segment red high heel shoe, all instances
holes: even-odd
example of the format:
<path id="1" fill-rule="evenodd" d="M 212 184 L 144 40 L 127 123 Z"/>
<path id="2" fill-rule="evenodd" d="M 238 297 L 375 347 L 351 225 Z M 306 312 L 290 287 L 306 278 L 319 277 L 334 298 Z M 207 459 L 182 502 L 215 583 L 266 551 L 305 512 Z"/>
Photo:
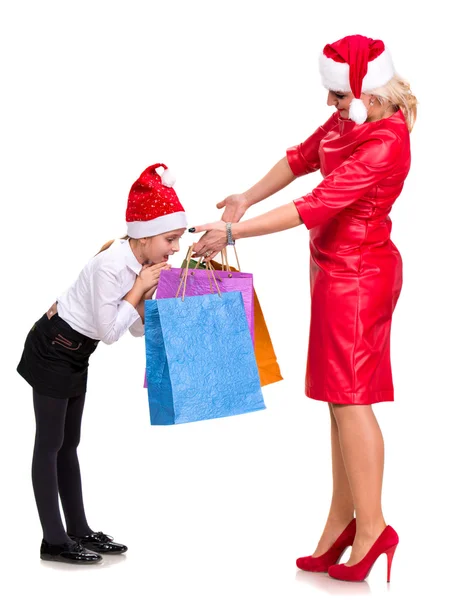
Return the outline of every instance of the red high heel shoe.
<path id="1" fill-rule="evenodd" d="M 328 574 L 333 578 L 346 581 L 364 581 L 369 574 L 375 562 L 383 552 L 387 555 L 387 582 L 390 582 L 391 567 L 394 553 L 399 542 L 399 538 L 396 532 L 391 526 L 387 526 L 375 542 L 364 558 L 357 564 L 350 566 L 343 564 L 334 565 L 329 567 Z"/>
<path id="2" fill-rule="evenodd" d="M 356 532 L 356 519 L 353 519 L 329 549 L 323 554 L 317 557 L 310 556 L 306 557 L 298 558 L 296 562 L 297 567 L 305 571 L 318 572 L 327 572 L 330 566 L 337 563 L 347 547 L 353 544 Z"/>

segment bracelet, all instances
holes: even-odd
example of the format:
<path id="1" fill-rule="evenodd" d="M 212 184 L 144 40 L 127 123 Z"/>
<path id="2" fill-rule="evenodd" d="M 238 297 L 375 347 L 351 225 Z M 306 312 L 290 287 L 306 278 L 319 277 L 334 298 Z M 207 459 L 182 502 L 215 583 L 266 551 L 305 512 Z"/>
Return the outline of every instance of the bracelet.
<path id="1" fill-rule="evenodd" d="M 232 224 L 231 222 L 227 222 L 226 224 L 227 240 L 227 244 L 230 245 L 235 245 L 235 241 L 232 236 Z"/>

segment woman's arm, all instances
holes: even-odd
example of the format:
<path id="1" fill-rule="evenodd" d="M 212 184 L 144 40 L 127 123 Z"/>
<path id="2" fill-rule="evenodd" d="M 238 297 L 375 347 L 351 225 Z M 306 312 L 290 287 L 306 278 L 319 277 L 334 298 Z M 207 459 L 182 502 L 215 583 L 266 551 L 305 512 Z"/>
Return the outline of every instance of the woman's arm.
<path id="1" fill-rule="evenodd" d="M 304 223 L 308 230 L 325 222 L 361 198 L 381 181 L 392 173 L 397 164 L 403 141 L 390 131 L 378 131 L 377 136 L 362 143 L 349 158 L 336 168 L 311 192 L 289 204 L 285 205 L 258 217 L 240 223 L 232 224 L 232 238 L 250 237 L 268 234 L 291 228 Z M 227 244 L 226 223 L 220 222 L 194 228 L 196 232 L 207 231 L 194 247 L 197 256 L 219 252 Z"/>
<path id="2" fill-rule="evenodd" d="M 232 224 L 232 235 L 234 240 L 242 238 L 266 235 L 286 230 L 300 225 L 303 223 L 295 206 L 294 201 L 259 216 L 240 223 Z"/>
<path id="3" fill-rule="evenodd" d="M 232 224 L 232 234 L 234 239 L 259 236 L 274 233 L 296 227 L 303 223 L 294 202 L 291 202 L 257 217 L 238 223 Z M 226 223 L 222 221 L 204 225 L 193 228 L 195 233 L 206 232 L 198 242 L 194 246 L 195 257 L 202 256 L 207 250 L 211 254 L 215 254 L 222 250 L 227 244 Z"/>
<path id="4" fill-rule="evenodd" d="M 285 157 L 279 160 L 263 178 L 244 193 L 231 195 L 217 205 L 218 209 L 225 208 L 221 218 L 223 222 L 238 223 L 245 213 L 251 206 L 271 196 L 287 186 L 298 177 L 318 170 L 320 166 L 319 148 L 322 138 L 333 128 L 338 127 L 338 115 L 336 111 L 324 125 L 320 126 L 313 134 L 302 143 L 287 149 Z"/>
<path id="5" fill-rule="evenodd" d="M 283 157 L 280 161 L 279 160 L 264 177 L 243 194 L 246 200 L 248 208 L 257 203 L 271 196 L 291 183 L 296 177 L 293 173 L 289 165 L 287 158 Z"/>
<path id="6" fill-rule="evenodd" d="M 225 209 L 221 218 L 222 221 L 235 223 L 239 222 L 247 210 L 253 205 L 272 195 L 285 187 L 295 179 L 295 176 L 291 170 L 287 158 L 284 157 L 257 183 L 244 193 L 231 195 L 216 205 L 218 209 Z"/>

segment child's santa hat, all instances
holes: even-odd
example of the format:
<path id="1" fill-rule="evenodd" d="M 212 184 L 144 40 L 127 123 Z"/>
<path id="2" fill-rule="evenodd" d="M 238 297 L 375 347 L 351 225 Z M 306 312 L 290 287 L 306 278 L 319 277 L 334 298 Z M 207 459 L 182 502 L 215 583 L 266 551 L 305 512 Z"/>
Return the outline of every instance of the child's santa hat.
<path id="1" fill-rule="evenodd" d="M 375 40 L 359 35 L 351 35 L 331 44 L 326 45 L 320 58 L 320 70 L 324 87 L 334 92 L 353 92 L 354 98 L 350 105 L 349 118 L 359 125 L 367 120 L 367 111 L 361 99 L 361 92 L 367 93 L 388 83 L 395 73 L 390 54 L 381 40 Z"/>
<path id="2" fill-rule="evenodd" d="M 130 238 L 138 239 L 152 236 L 187 227 L 187 221 L 185 212 L 173 187 L 175 180 L 165 164 L 157 163 L 147 168 L 132 186 L 129 195 L 126 213 L 127 233 Z M 162 176 L 156 171 L 163 168 Z"/>

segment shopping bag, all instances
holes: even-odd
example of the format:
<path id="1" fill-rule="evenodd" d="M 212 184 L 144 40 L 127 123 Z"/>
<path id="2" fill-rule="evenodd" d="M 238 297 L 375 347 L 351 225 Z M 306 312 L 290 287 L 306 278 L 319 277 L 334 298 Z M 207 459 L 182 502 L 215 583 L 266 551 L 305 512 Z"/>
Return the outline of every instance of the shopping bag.
<path id="1" fill-rule="evenodd" d="M 228 292 L 224 293 L 151 300 L 145 301 L 145 324 L 146 366 L 150 419 L 151 425 L 166 425 L 192 422 L 242 414 L 265 409 L 253 347 L 241 292 Z"/>
<path id="2" fill-rule="evenodd" d="M 198 269 L 199 263 L 194 262 L 194 268 L 189 268 L 184 292 L 186 296 L 193 296 L 209 294 L 216 294 L 216 283 L 221 293 L 238 291 L 242 294 L 244 305 L 246 315 L 252 340 L 254 345 L 254 300 L 253 277 L 251 273 L 220 271 L 205 269 Z M 180 283 L 185 273 L 186 269 L 183 265 L 182 268 L 173 268 L 161 272 L 156 294 L 157 299 L 170 298 L 175 297 L 180 286 Z"/>
<path id="3" fill-rule="evenodd" d="M 253 289 L 254 338 L 254 347 L 261 385 L 262 387 L 282 380 L 283 379 L 268 329 L 256 291 Z M 222 251 L 222 262 L 210 261 L 211 266 L 217 271 L 224 272 L 229 270 L 233 274 L 240 272 L 240 267 L 235 247 L 235 252 L 238 269 L 231 266 L 228 263 L 226 251 Z M 206 263 L 190 259 L 189 262 L 189 268 L 193 270 L 201 269 L 206 270 Z M 177 280 L 176 277 L 170 281 L 165 281 L 170 284 L 172 291 Z M 144 387 L 147 388 L 147 379 L 145 374 L 144 381 Z M 187 265 L 186 260 L 182 263 L 182 269 Z M 162 272 L 162 277 L 165 278 L 165 272 Z"/>
<path id="4" fill-rule="evenodd" d="M 271 338 L 256 291 L 253 288 L 254 302 L 254 344 L 256 360 L 260 377 L 261 387 L 283 380 L 274 349 Z M 221 255 L 222 263 L 211 260 L 210 263 L 215 270 L 223 272 L 227 270 L 232 272 L 233 276 L 240 271 L 240 267 L 236 247 L 234 247 L 237 265 L 237 269 L 229 265 L 227 257 L 226 249 L 222 251 Z M 197 262 L 191 259 L 188 266 L 192 269 L 197 268 L 205 269 L 206 264 L 201 261 Z"/>

